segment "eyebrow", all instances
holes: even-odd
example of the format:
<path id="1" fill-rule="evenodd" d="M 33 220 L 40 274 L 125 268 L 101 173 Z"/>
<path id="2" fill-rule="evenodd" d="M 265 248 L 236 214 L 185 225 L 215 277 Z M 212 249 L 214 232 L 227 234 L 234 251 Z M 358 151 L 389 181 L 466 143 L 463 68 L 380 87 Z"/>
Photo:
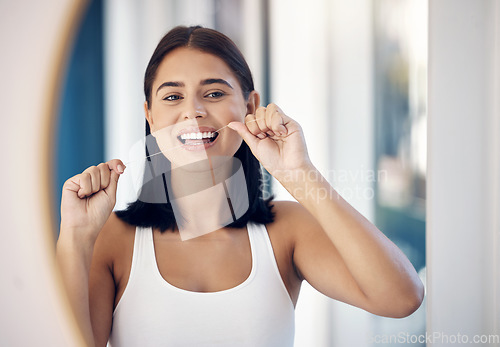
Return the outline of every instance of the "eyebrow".
<path id="1" fill-rule="evenodd" d="M 180 82 L 163 82 L 158 88 L 156 94 L 158 94 L 159 90 L 165 87 L 183 87 L 185 86 L 184 83 Z"/>
<path id="2" fill-rule="evenodd" d="M 231 88 L 232 89 L 234 89 L 231 85 L 230 83 L 223 79 L 214 78 L 210 78 L 201 81 L 199 84 L 203 86 L 213 84 L 223 84 Z M 182 82 L 172 81 L 168 82 L 165 82 L 160 85 L 157 89 L 156 95 L 157 93 L 158 95 L 159 90 L 165 87 L 183 87 L 186 85 Z"/>
<path id="3" fill-rule="evenodd" d="M 232 89 L 234 89 L 227 81 L 223 79 L 211 78 L 210 79 L 206 79 L 200 82 L 200 85 L 220 84 L 222 84 L 226 85 Z"/>

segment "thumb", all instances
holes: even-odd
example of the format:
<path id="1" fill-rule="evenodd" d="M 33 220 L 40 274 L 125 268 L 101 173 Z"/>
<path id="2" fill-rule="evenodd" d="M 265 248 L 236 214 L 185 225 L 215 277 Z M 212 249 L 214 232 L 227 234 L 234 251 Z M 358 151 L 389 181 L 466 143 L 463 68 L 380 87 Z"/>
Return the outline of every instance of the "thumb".
<path id="1" fill-rule="evenodd" d="M 113 198 L 113 200 L 116 200 L 116 194 L 119 175 L 115 170 L 111 170 L 110 184 L 109 182 L 109 184 L 104 190 L 107 194 Z"/>
<path id="2" fill-rule="evenodd" d="M 251 148 L 257 144 L 259 140 L 258 138 L 251 133 L 250 132 L 245 124 L 244 124 L 240 122 L 233 121 L 235 122 L 230 122 L 227 126 L 238 133 L 248 145 Z"/>

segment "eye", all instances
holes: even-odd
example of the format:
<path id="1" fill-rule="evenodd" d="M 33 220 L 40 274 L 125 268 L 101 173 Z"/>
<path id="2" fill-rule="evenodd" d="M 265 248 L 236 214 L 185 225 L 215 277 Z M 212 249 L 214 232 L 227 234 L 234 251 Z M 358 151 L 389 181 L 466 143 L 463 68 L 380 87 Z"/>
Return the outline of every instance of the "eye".
<path id="1" fill-rule="evenodd" d="M 211 92 L 205 95 L 205 97 L 210 98 L 219 98 L 225 95 L 225 93 L 220 91 L 213 91 L 215 92 Z"/>
<path id="2" fill-rule="evenodd" d="M 169 95 L 168 95 L 161 100 L 168 101 L 177 101 L 181 99 L 182 99 L 181 96 L 175 94 Z"/>

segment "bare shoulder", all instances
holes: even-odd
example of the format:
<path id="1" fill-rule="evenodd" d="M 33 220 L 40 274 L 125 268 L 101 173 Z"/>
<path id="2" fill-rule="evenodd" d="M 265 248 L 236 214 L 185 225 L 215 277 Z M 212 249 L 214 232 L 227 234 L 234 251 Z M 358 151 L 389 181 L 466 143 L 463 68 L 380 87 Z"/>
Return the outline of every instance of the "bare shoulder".
<path id="1" fill-rule="evenodd" d="M 271 240 L 276 240 L 282 244 L 284 244 L 288 255 L 293 258 L 293 253 L 298 242 L 312 230 L 316 229 L 320 226 L 316 220 L 307 209 L 297 202 L 293 201 L 273 201 L 274 222 L 268 226 L 268 230 Z"/>
<path id="2" fill-rule="evenodd" d="M 316 220 L 307 209 L 297 202 L 293 201 L 273 201 L 273 211 L 275 214 L 275 223 L 277 227 L 276 230 L 279 230 L 288 234 L 292 234 L 298 231 L 303 232 L 304 228 L 307 229 L 318 225 Z"/>
<path id="3" fill-rule="evenodd" d="M 290 213 L 309 213 L 302 205 L 295 201 L 274 201 L 272 202 L 274 211 L 275 212 L 277 217 L 278 217 L 278 215 L 282 216 L 287 214 Z"/>
<path id="4" fill-rule="evenodd" d="M 275 221 L 270 229 L 270 235 L 286 241 L 290 253 L 293 259 L 295 258 L 294 254 L 299 245 L 305 245 L 309 244 L 311 240 L 324 240 L 325 235 L 321 226 L 314 216 L 303 206 L 297 202 L 291 201 L 275 201 L 273 210 L 275 214 Z"/>
<path id="5" fill-rule="evenodd" d="M 322 230 L 319 224 L 309 211 L 299 203 L 292 201 L 273 201 L 273 211 L 275 215 L 274 222 L 268 226 L 268 230 L 271 240 L 277 240 L 274 242 L 282 244 L 290 258 L 293 258 L 296 246 L 312 235 L 317 231 Z"/>

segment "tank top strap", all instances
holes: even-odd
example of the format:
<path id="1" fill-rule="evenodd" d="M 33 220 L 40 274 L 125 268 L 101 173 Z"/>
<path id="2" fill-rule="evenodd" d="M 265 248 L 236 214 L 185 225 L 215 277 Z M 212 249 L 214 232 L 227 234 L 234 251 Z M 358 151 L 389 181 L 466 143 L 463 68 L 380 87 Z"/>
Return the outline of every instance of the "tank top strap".
<path id="1" fill-rule="evenodd" d="M 252 251 L 252 255 L 255 255 L 255 258 L 264 260 L 263 257 L 267 257 L 267 246 L 265 237 L 267 233 L 263 225 L 254 223 L 248 223 L 247 226 L 249 240 Z"/>
<path id="2" fill-rule="evenodd" d="M 135 233 L 135 237 L 133 254 L 132 263 L 129 281 L 133 279 L 133 276 L 138 276 L 142 277 L 146 276 L 150 276 L 154 273 L 151 270 L 155 268 L 156 264 L 154 249 L 153 236 L 153 232 L 151 227 L 137 227 Z"/>
<path id="3" fill-rule="evenodd" d="M 263 224 L 251 223 L 253 222 L 247 224 L 249 235 L 249 237 L 252 237 L 253 241 L 252 247 L 254 248 L 253 252 L 258 260 L 259 265 L 258 268 L 260 278 L 266 278 L 266 281 L 272 281 L 275 283 L 279 283 L 279 287 L 283 290 L 287 297 L 289 297 L 289 295 L 280 273 L 270 238 L 266 226 Z"/>

